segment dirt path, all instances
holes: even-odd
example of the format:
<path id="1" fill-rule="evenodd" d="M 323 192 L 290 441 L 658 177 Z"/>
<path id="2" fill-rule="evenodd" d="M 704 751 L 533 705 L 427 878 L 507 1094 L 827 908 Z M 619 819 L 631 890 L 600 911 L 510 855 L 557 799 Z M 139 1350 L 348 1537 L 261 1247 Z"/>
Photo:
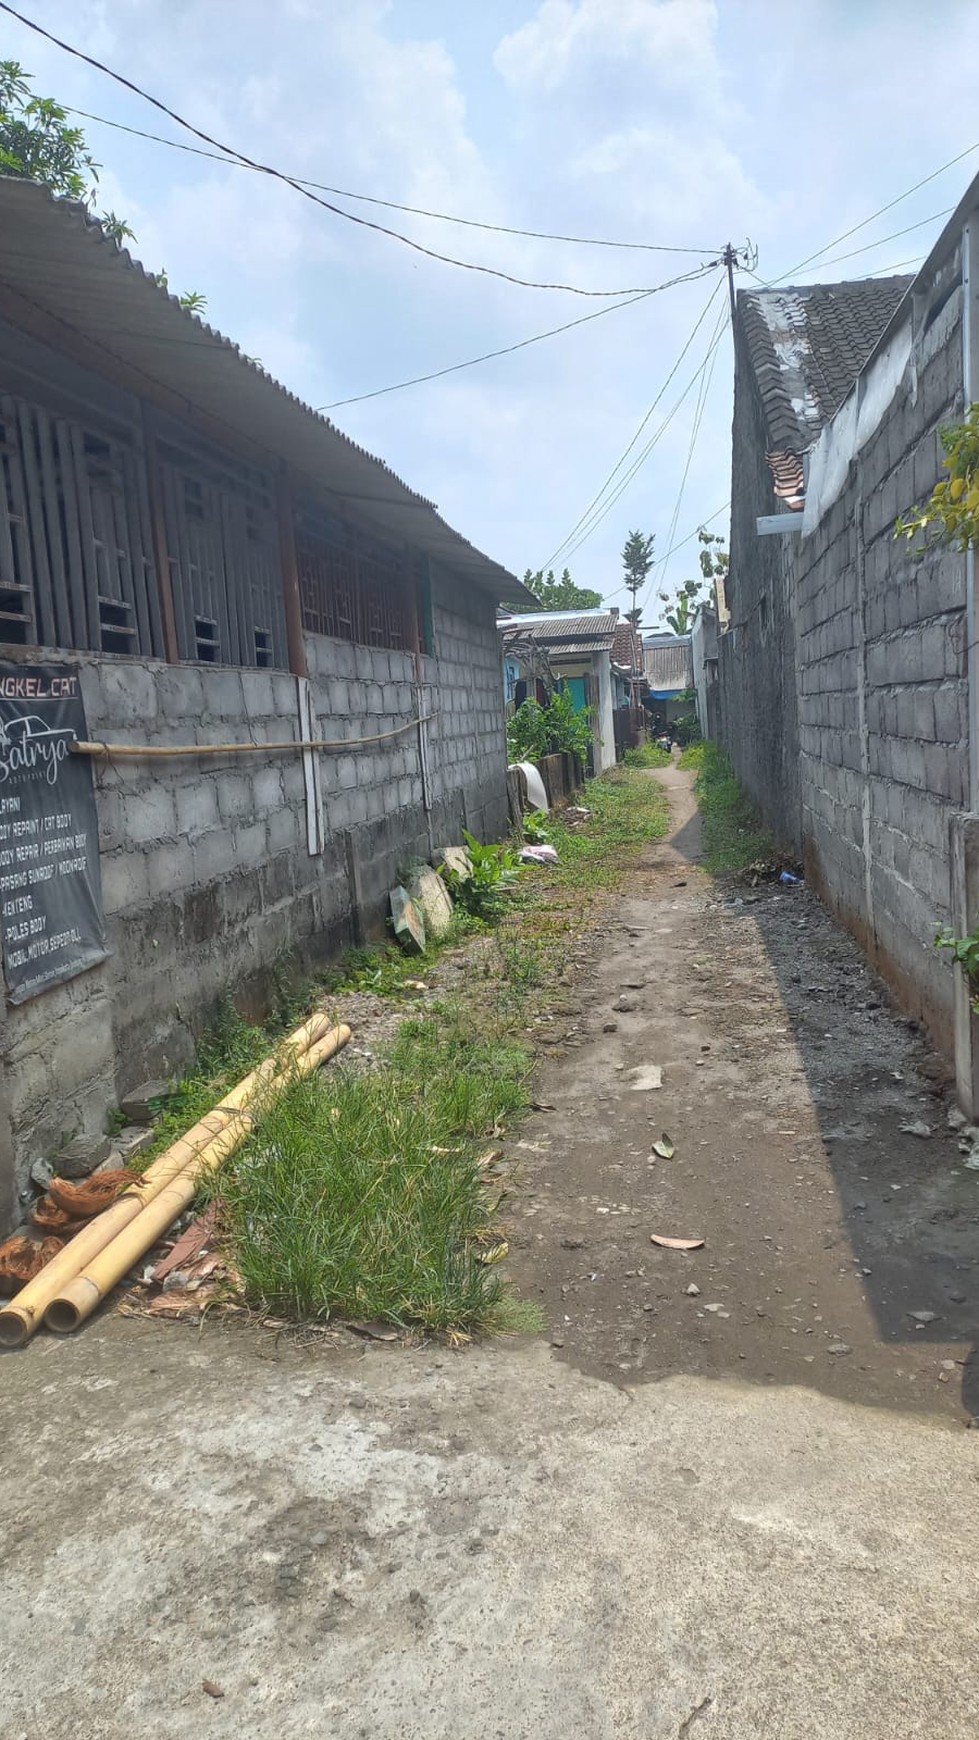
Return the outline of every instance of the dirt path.
<path id="1" fill-rule="evenodd" d="M 581 1004 L 543 1070 L 541 1096 L 559 1109 L 538 1115 L 516 1143 L 529 1194 L 512 1214 L 516 1267 L 550 1312 L 551 1334 L 462 1349 L 294 1342 L 213 1322 L 197 1331 L 105 1313 L 68 1341 L 39 1336 L 23 1353 L 0 1356 L 0 1740 L 589 1740 L 973 1740 L 976 1730 L 979 1432 L 963 1430 L 962 1368 L 975 1326 L 977 1176 L 958 1169 L 941 1107 L 914 1069 L 915 1039 L 885 1008 L 850 947 L 804 890 L 731 904 L 692 863 L 699 841 L 688 779 L 670 770 L 674 838 L 651 853 L 568 996 Z M 689 1257 L 650 1246 L 650 1230 L 703 1234 L 706 1247 Z M 668 1128 L 677 1156 L 649 1164 L 650 1140 Z M 928 1141 L 899 1133 L 910 1114 L 936 1126 Z M 635 1070 L 662 1068 L 662 1088 L 638 1087 Z M 908 1310 L 937 1313 L 918 1331 Z"/>
<path id="2" fill-rule="evenodd" d="M 969 1354 L 979 1326 L 979 1178 L 963 1168 L 936 1081 L 918 1073 L 933 1066 L 916 1035 L 889 1010 L 857 951 L 804 888 L 771 887 L 725 896 L 697 866 L 701 833 L 689 775 L 674 767 L 657 775 L 670 794 L 674 823 L 669 841 L 650 850 L 614 920 L 592 939 L 584 1013 L 585 1045 L 550 1058 L 540 1081 L 541 1099 L 557 1108 L 521 1131 L 527 1190 L 516 1238 L 518 1279 L 545 1307 L 562 1360 L 627 1385 L 680 1372 L 805 1384 L 858 1401 L 967 1414 L 973 1399 Z M 704 1250 L 685 1254 L 651 1246 L 650 1233 L 705 1238 Z M 666 1130 L 676 1146 L 674 1159 L 656 1158 L 651 1144 Z M 662 1088 L 645 1088 L 650 1065 L 662 1070 Z M 900 1130 L 910 1122 L 929 1125 L 928 1139 Z M 914 1312 L 935 1314 L 920 1327 Z"/>

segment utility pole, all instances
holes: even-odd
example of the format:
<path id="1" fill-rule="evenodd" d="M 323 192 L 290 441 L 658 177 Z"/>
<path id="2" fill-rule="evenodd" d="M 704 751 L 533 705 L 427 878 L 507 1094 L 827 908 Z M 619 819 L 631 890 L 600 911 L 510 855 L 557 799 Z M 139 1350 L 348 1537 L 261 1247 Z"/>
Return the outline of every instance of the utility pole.
<path id="1" fill-rule="evenodd" d="M 736 264 L 740 264 L 739 251 L 729 242 L 724 248 L 721 258 L 727 270 L 729 287 L 732 328 L 734 324 L 736 312 L 736 302 L 734 282 L 734 268 Z"/>

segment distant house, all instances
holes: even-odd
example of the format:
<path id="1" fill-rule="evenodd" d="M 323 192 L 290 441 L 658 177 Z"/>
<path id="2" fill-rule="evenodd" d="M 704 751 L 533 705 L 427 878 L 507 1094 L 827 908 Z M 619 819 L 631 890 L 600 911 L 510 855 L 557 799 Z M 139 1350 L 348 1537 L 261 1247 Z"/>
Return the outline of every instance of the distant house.
<path id="1" fill-rule="evenodd" d="M 702 737 L 708 738 L 716 734 L 718 702 L 718 611 L 713 605 L 704 605 L 699 612 L 691 634 L 691 654 L 692 682 L 696 695 L 696 709 Z"/>
<path id="2" fill-rule="evenodd" d="M 537 654 L 545 654 L 556 684 L 570 693 L 579 712 L 589 708 L 591 715 L 593 772 L 600 773 L 616 763 L 612 658 L 619 622 L 617 610 L 584 612 L 537 613 L 502 619 L 499 624 L 505 667 L 518 661 L 518 648 L 529 639 Z M 534 680 L 529 662 L 520 666 L 524 683 Z"/>
<path id="3" fill-rule="evenodd" d="M 693 687 L 691 637 L 660 633 L 645 635 L 644 640 L 644 659 L 647 688 L 644 703 L 654 722 L 666 726 L 672 724 L 681 714 L 690 710 L 690 703 L 683 698 Z"/>
<path id="4" fill-rule="evenodd" d="M 384 926 L 387 893 L 402 863 L 462 834 L 498 837 L 508 824 L 496 606 L 531 599 L 522 583 L 446 524 L 434 506 L 175 300 L 79 207 L 26 180 L 0 177 L 0 733 L 3 739 L 0 930 L 8 1004 L 0 1019 L 0 1230 L 12 1219 L 28 1166 L 69 1131 L 102 1131 L 107 1111 L 138 1082 L 178 1072 L 217 999 L 240 989 L 259 1008 L 270 973 L 287 953 L 308 965 Z M 87 797 L 85 810 L 33 814 L 45 793 L 19 782 L 28 762 L 46 753 L 54 770 L 70 698 L 73 735 L 117 748 L 94 790 L 88 760 L 71 755 L 63 770 Z"/>

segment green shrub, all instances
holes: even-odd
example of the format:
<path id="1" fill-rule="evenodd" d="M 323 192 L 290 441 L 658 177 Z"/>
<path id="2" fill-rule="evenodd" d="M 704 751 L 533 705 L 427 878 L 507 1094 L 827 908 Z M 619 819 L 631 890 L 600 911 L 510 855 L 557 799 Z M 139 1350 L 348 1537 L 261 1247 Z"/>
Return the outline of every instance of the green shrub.
<path id="1" fill-rule="evenodd" d="M 546 708 L 531 699 L 524 702 L 507 723 L 507 748 L 510 761 L 538 761 L 545 755 L 557 753 L 572 753 L 585 762 L 592 742 L 590 722 L 592 709 L 576 710 L 570 690 L 563 690 L 555 695 Z"/>
<path id="2" fill-rule="evenodd" d="M 484 922 L 492 922 L 500 916 L 504 904 L 503 897 L 507 887 L 517 879 L 520 867 L 517 852 L 509 845 L 483 845 L 465 830 L 464 837 L 472 868 L 471 876 L 463 876 L 454 871 L 442 871 L 453 899 L 464 911 Z"/>

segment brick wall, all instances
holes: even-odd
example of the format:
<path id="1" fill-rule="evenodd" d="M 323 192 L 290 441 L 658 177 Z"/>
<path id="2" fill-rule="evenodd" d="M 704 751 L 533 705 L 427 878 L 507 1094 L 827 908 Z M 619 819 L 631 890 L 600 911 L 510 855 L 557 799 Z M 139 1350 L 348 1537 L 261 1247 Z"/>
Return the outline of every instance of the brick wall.
<path id="1" fill-rule="evenodd" d="M 326 847 L 318 857 L 308 853 L 304 774 L 299 753 L 96 763 L 102 881 L 110 957 L 105 964 L 5 1014 L 0 1059 L 0 1118 L 10 1124 L 11 1152 L 0 1186 L 0 1223 L 6 1222 L 31 1161 L 77 1130 L 96 1131 L 120 1096 L 146 1076 L 172 1074 L 192 1056 L 195 1037 L 223 994 L 234 992 L 244 1010 L 262 1011 L 273 969 L 289 954 L 302 966 L 323 962 L 356 938 L 384 935 L 387 892 L 404 864 L 471 830 L 482 838 L 501 837 L 507 820 L 502 682 L 494 602 L 439 574 L 433 586 L 434 650 L 421 660 L 421 689 L 416 691 L 415 656 L 306 637 L 317 735 L 352 747 L 319 755 Z M 181 665 L 78 655 L 90 736 L 111 742 L 168 745 L 291 741 L 299 736 L 296 679 L 285 673 L 203 665 Z M 426 809 L 418 728 L 360 747 L 353 740 L 391 732 L 417 718 L 416 697 L 431 719 L 428 734 L 429 805 Z"/>

